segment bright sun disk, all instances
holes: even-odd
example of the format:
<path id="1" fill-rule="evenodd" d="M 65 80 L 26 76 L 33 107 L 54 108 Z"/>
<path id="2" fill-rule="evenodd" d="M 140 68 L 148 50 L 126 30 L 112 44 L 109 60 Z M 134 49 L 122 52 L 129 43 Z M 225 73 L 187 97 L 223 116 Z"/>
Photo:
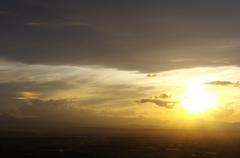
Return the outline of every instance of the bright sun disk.
<path id="1" fill-rule="evenodd" d="M 186 110 L 190 113 L 197 114 L 195 113 L 203 112 L 209 108 L 210 107 L 214 107 L 215 105 L 215 97 L 213 93 L 211 92 L 205 92 L 206 87 L 201 85 L 196 85 L 188 88 L 188 93 L 185 94 L 183 99 L 182 100 L 183 105 Z"/>

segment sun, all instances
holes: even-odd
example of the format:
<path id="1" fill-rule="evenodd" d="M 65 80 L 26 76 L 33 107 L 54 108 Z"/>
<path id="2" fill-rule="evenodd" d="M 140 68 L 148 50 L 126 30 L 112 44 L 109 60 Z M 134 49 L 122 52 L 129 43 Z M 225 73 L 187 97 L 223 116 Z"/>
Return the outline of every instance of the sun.
<path id="1" fill-rule="evenodd" d="M 213 93 L 211 92 L 207 92 L 205 91 L 206 87 L 201 85 L 196 85 L 189 87 L 187 92 L 182 99 L 182 103 L 184 108 L 186 109 L 188 113 L 197 114 L 195 113 L 203 112 L 209 108 L 210 107 L 214 107 L 215 105 L 215 97 Z"/>

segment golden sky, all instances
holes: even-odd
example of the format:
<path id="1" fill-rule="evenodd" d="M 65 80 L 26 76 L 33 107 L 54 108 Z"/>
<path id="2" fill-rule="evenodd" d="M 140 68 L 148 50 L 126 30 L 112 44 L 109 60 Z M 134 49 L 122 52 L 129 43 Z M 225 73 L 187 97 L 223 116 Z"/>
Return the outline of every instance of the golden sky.
<path id="1" fill-rule="evenodd" d="M 240 1 L 183 1 L 111 1 L 107 0 L 101 1 L 79 1 L 75 0 L 67 1 L 34 1 L 26 0 L 14 1 L 10 0 L 1 2 L 0 16 L 2 23 L 0 27 L 1 31 L 0 42 L 0 113 L 20 117 L 43 117 L 48 118 L 76 120 L 81 117 L 120 117 L 128 119 L 135 118 L 140 120 L 147 118 L 172 121 L 202 119 L 211 121 L 234 122 L 240 122 L 239 104 L 240 90 L 239 76 L 240 68 L 239 48 L 240 34 L 239 12 Z M 148 120 L 147 124 L 153 124 Z"/>
<path id="2" fill-rule="evenodd" d="M 136 118 L 140 116 L 148 118 L 155 118 L 163 120 L 194 119 L 199 118 L 229 122 L 236 122 L 240 121 L 239 108 L 239 83 L 238 81 L 240 68 L 235 66 L 215 67 L 203 67 L 166 71 L 152 74 L 106 68 L 82 66 L 60 66 L 30 65 L 17 62 L 10 62 L 1 60 L 1 85 L 1 102 L 9 105 L 7 106 L 1 106 L 1 112 L 8 113 L 18 116 L 35 116 L 56 115 L 57 118 L 59 114 L 82 116 L 82 115 L 112 117 L 125 117 Z"/>

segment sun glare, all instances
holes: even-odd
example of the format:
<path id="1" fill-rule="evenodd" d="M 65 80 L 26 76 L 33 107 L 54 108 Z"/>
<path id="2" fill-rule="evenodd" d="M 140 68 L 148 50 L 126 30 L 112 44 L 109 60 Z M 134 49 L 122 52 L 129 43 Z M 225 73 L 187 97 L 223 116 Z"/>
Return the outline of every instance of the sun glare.
<path id="1" fill-rule="evenodd" d="M 185 94 L 183 99 L 182 100 L 183 105 L 187 111 L 188 112 L 194 114 L 201 112 L 203 112 L 210 107 L 214 107 L 215 105 L 215 97 L 213 93 L 211 92 L 207 92 L 205 91 L 206 87 L 202 85 L 196 85 L 188 88 L 188 92 Z"/>

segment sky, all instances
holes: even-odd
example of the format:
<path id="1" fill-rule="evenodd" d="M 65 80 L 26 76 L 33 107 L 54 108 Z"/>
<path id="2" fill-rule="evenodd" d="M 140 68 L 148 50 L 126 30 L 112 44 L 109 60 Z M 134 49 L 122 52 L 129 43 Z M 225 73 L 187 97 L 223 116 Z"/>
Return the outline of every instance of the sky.
<path id="1" fill-rule="evenodd" d="M 97 117 L 107 118 L 119 117 L 128 119 L 133 118 L 152 118 L 162 120 L 182 120 L 203 119 L 211 121 L 234 122 L 240 122 L 240 85 L 239 81 L 240 73 L 240 24 L 239 20 L 240 14 L 240 2 L 236 0 L 200 0 L 196 1 L 188 0 L 183 1 L 175 0 L 164 1 L 160 0 L 123 0 L 119 1 L 101 0 L 33 0 L 1 0 L 0 7 L 0 114 L 8 114 L 15 117 L 41 117 L 58 120 L 76 120 L 86 117 Z"/>

